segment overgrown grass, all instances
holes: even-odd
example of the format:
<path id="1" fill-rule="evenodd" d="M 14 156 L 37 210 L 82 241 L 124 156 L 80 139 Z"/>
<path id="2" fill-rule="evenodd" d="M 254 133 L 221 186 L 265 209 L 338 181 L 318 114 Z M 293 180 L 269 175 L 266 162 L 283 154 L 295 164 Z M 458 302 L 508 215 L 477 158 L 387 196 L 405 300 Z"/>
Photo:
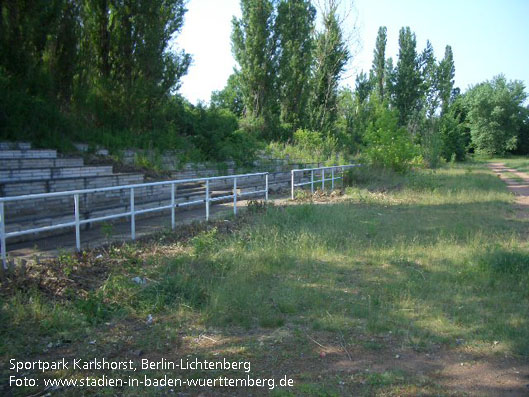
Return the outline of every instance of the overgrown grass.
<path id="1" fill-rule="evenodd" d="M 205 312 L 209 321 L 215 324 L 277 326 L 290 321 L 322 329 L 344 332 L 356 327 L 375 333 L 392 331 L 413 346 L 424 347 L 436 343 L 454 343 L 457 338 L 478 344 L 501 341 L 511 353 L 529 355 L 528 321 L 529 317 L 529 271 L 527 267 L 529 252 L 523 233 L 527 223 L 513 218 L 509 205 L 511 199 L 501 181 L 476 167 L 468 166 L 436 172 L 420 172 L 394 180 L 369 182 L 379 186 L 379 192 L 358 187 L 348 190 L 351 202 L 325 206 L 307 205 L 274 209 L 237 235 L 215 245 L 205 257 L 209 261 L 223 264 L 229 270 L 224 281 L 211 292 L 211 299 Z"/>
<path id="2" fill-rule="evenodd" d="M 89 334 L 93 328 L 113 318 L 142 319 L 149 314 L 172 320 L 156 324 L 163 329 L 175 331 L 179 326 L 249 329 L 277 328 L 285 325 L 303 330 L 334 333 L 349 341 L 355 335 L 383 335 L 391 332 L 401 345 L 420 351 L 440 345 L 453 346 L 463 343 L 473 350 L 484 351 L 493 345 L 498 353 L 529 357 L 529 245 L 527 241 L 527 220 L 518 218 L 511 206 L 513 198 L 500 180 L 479 164 L 454 165 L 437 171 L 419 170 L 402 176 L 364 168 L 356 170 L 347 177 L 352 186 L 346 190 L 348 200 L 335 204 L 300 204 L 295 206 L 259 208 L 258 216 L 251 217 L 245 226 L 229 235 L 213 228 L 176 247 L 170 254 L 151 252 L 140 261 L 133 246 L 109 253 L 123 259 L 119 267 L 113 268 L 101 286 L 87 297 L 63 301 L 43 301 L 36 290 L 4 298 L 1 312 L 1 356 L 30 355 L 35 351 L 23 347 L 29 340 L 49 341 L 60 335 L 74 341 Z M 389 382 L 401 387 L 402 375 L 387 372 L 363 380 L 371 388 L 384 387 Z M 135 275 L 148 279 L 146 286 L 131 281 Z"/>

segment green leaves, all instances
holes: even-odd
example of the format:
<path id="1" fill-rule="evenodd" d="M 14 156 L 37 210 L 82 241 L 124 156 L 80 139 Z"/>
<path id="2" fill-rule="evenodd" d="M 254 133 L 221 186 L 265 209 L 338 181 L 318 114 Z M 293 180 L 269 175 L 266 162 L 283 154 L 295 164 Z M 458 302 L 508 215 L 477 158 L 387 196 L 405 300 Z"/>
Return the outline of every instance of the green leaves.
<path id="1" fill-rule="evenodd" d="M 272 0 L 241 0 L 241 7 L 242 15 L 241 19 L 233 18 L 232 47 L 234 56 L 240 67 L 240 81 L 246 116 L 259 117 L 270 114 L 273 101 L 274 79 L 274 55 L 276 47 L 273 37 L 274 9 Z"/>
<path id="2" fill-rule="evenodd" d="M 386 79 L 386 65 L 385 52 L 387 40 L 387 29 L 385 26 L 381 26 L 378 31 L 374 53 L 374 56 L 372 70 L 373 76 L 376 83 L 376 91 L 379 98 L 382 102 L 384 99 Z"/>
<path id="3" fill-rule="evenodd" d="M 309 125 L 311 129 L 328 133 L 332 131 L 336 117 L 338 90 L 338 84 L 346 64 L 350 57 L 343 35 L 337 13 L 337 4 L 332 4 L 328 10 L 326 10 L 323 16 L 323 31 L 317 35 L 315 44 L 314 59 L 313 89 L 309 103 L 310 113 Z"/>
<path id="4" fill-rule="evenodd" d="M 277 17 L 274 30 L 277 38 L 278 48 L 277 56 L 278 60 L 278 79 L 277 84 L 279 93 L 280 119 L 282 123 L 288 123 L 294 128 L 304 125 L 306 114 L 306 108 L 310 93 L 310 73 L 313 57 L 312 51 L 314 46 L 313 34 L 316 11 L 309 0 L 284 0 L 279 3 L 277 10 Z"/>
<path id="5" fill-rule="evenodd" d="M 473 145 L 478 152 L 489 155 L 502 155 L 507 151 L 511 151 L 517 148 L 517 142 L 527 116 L 527 109 L 523 106 L 527 95 L 524 91 L 524 84 L 519 81 L 507 81 L 504 76 L 500 75 L 489 81 L 479 84 L 466 93 L 464 102 L 468 110 L 468 119 Z"/>
<path id="6" fill-rule="evenodd" d="M 399 112 L 399 121 L 401 125 L 406 125 L 413 112 L 419 108 L 422 91 L 422 79 L 419 62 L 419 58 L 416 49 L 416 39 L 414 34 L 408 26 L 400 30 L 399 35 L 399 51 L 397 67 L 395 76 L 394 97 L 394 104 Z"/>
<path id="7" fill-rule="evenodd" d="M 388 109 L 384 104 L 377 104 L 373 120 L 369 125 L 365 137 L 365 141 L 366 145 L 365 156 L 369 163 L 376 166 L 392 169 L 396 171 L 403 172 L 407 170 L 411 165 L 412 161 L 417 154 L 416 146 L 412 143 L 410 135 L 406 129 L 398 126 L 398 116 L 396 112 Z"/>

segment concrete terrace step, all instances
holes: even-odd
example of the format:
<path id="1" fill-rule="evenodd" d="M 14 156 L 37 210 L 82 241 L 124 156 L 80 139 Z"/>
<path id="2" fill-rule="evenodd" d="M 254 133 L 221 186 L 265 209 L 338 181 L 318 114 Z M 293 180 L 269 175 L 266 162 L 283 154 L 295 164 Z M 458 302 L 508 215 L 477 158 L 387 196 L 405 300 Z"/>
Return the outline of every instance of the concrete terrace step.
<path id="1" fill-rule="evenodd" d="M 73 196 L 60 196 L 58 197 L 44 198 L 33 200 L 24 200 L 13 202 L 9 202 L 5 204 L 6 219 L 15 222 L 20 219 L 37 219 L 43 216 L 42 208 L 46 208 L 45 216 L 59 216 L 65 213 L 72 213 L 74 204 L 73 200 Z M 109 208 L 120 205 L 129 205 L 130 201 L 130 190 L 124 189 L 84 194 L 79 196 L 80 213 L 87 214 L 100 209 Z M 135 191 L 135 203 L 138 204 L 155 200 L 170 200 L 171 192 L 169 186 L 152 186 L 154 187 L 137 188 Z M 184 201 L 193 196 L 204 196 L 205 189 L 201 186 L 195 186 L 177 190 L 175 199 Z"/>
<path id="2" fill-rule="evenodd" d="M 56 150 L 50 150 L 46 149 L 40 150 L 13 150 L 0 150 L 0 159 L 35 159 L 50 158 L 52 159 L 57 158 L 57 154 Z"/>
<path id="3" fill-rule="evenodd" d="M 112 166 L 85 166 L 81 167 L 62 167 L 46 168 L 20 169 L 0 170 L 0 183 L 5 182 L 20 182 L 38 180 L 52 180 L 68 178 L 75 178 L 95 176 L 103 176 L 112 175 Z"/>
<path id="4" fill-rule="evenodd" d="M 5 197 L 32 194 L 36 194 L 74 190 L 87 189 L 143 183 L 144 179 L 144 174 L 111 174 L 113 175 L 80 177 L 76 178 L 51 179 L 20 182 L 8 182 L 0 183 L 0 196 Z"/>
<path id="5" fill-rule="evenodd" d="M 21 158 L 23 159 L 0 159 L 0 170 L 16 170 L 27 169 L 46 168 L 69 167 L 84 167 L 84 162 L 82 158 L 46 158 L 40 159 L 36 158 L 28 159 Z"/>
<path id="6" fill-rule="evenodd" d="M 8 150 L 12 149 L 13 150 L 27 150 L 31 149 L 31 143 L 27 142 L 7 142 L 3 141 L 5 142 L 0 142 L 0 150 Z"/>

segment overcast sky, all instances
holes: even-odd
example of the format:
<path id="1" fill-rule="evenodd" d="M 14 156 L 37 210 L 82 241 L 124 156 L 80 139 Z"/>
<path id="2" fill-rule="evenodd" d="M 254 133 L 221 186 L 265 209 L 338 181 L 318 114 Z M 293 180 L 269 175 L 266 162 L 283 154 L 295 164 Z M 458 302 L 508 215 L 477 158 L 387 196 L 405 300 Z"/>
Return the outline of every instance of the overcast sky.
<path id="1" fill-rule="evenodd" d="M 371 66 L 375 41 L 379 26 L 387 26 L 388 32 L 387 57 L 392 56 L 396 62 L 398 50 L 398 31 L 403 26 L 409 26 L 416 34 L 418 51 L 422 51 L 428 39 L 432 42 L 436 57 L 443 58 L 445 45 L 451 45 L 454 53 L 456 73 L 456 85 L 464 91 L 469 86 L 491 78 L 501 72 L 509 79 L 523 80 L 527 88 L 529 81 L 529 0 L 356 0 L 345 26 L 350 32 L 355 20 L 358 27 L 358 42 L 354 42 L 356 55 L 349 66 L 342 84 L 354 87 L 354 78 L 360 70 L 368 71 Z M 240 16 L 239 0 L 189 0 L 183 29 L 176 41 L 177 46 L 184 49 L 193 56 L 193 63 L 183 81 L 180 93 L 193 103 L 210 100 L 211 91 L 222 89 L 236 64 L 232 56 L 230 38 L 232 16 Z"/>

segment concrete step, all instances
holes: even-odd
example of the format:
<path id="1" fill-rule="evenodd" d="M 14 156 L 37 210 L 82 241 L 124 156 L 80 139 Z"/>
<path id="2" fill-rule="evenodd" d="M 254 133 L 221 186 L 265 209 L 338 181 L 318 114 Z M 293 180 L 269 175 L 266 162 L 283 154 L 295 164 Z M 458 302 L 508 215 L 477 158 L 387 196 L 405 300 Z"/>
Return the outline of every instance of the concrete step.
<path id="1" fill-rule="evenodd" d="M 0 170 L 14 170 L 29 169 L 46 168 L 69 167 L 84 167 L 84 162 L 82 158 L 59 158 L 55 159 L 51 158 L 45 158 L 43 159 L 0 159 Z"/>
<path id="2" fill-rule="evenodd" d="M 9 202 L 5 204 L 5 208 L 6 218 L 13 222 L 23 219 L 29 220 L 38 218 L 43 216 L 42 208 L 45 208 L 46 217 L 52 217 L 59 216 L 65 213 L 70 214 L 73 210 L 74 201 L 73 196 L 61 196 L 57 197 L 45 198 L 31 200 L 22 200 L 14 202 Z M 85 214 L 95 211 L 120 205 L 129 205 L 130 201 L 130 190 L 126 189 L 122 190 L 118 190 L 81 194 L 79 199 L 80 213 Z M 171 194 L 169 186 L 152 186 L 154 187 L 141 188 L 135 189 L 135 203 L 138 204 L 155 200 L 170 200 Z M 176 193 L 176 199 L 186 201 L 192 196 L 204 196 L 205 189 L 201 186 L 179 188 Z"/>
<path id="3" fill-rule="evenodd" d="M 20 169 L 0 170 L 0 183 L 5 182 L 21 182 L 37 180 L 54 180 L 68 178 L 78 178 L 96 176 L 103 176 L 112 175 L 112 166 L 88 166 L 84 167 L 62 167 L 46 168 Z"/>
<path id="4" fill-rule="evenodd" d="M 27 150 L 31 149 L 31 143 L 27 142 L 10 142 L 2 141 L 4 142 L 0 142 L 0 150 Z"/>
<path id="5" fill-rule="evenodd" d="M 8 182 L 0 183 L 0 195 L 5 197 L 32 194 L 36 194 L 65 191 L 74 190 L 87 189 L 143 183 L 144 179 L 144 174 L 113 174 L 104 176 L 94 176 L 75 178 L 51 179 L 20 182 Z"/>
<path id="6" fill-rule="evenodd" d="M 40 150 L 34 150 L 30 149 L 26 150 L 14 150 L 11 149 L 7 150 L 0 150 L 0 159 L 32 159 L 53 158 L 51 159 L 57 158 L 57 154 L 56 150 L 50 150 L 46 149 Z"/>

